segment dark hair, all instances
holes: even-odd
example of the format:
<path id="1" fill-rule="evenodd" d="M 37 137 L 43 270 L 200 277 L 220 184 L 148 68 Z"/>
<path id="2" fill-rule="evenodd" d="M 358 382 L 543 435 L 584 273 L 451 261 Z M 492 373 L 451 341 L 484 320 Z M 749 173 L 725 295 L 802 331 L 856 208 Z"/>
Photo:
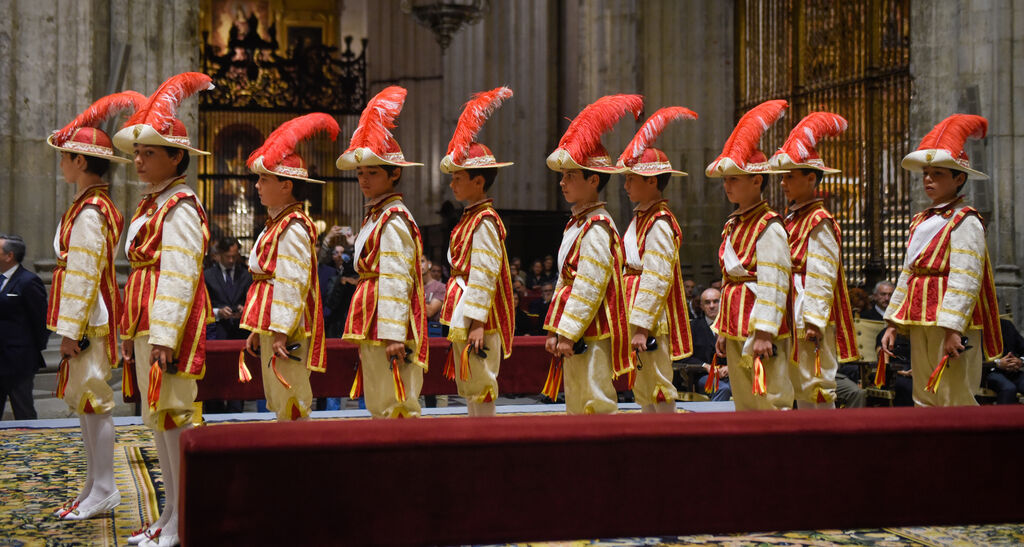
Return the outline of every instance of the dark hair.
<path id="1" fill-rule="evenodd" d="M 763 195 L 767 180 L 767 175 L 759 173 L 751 175 L 751 181 L 755 177 L 760 176 L 761 180 L 759 190 L 760 194 Z"/>
<path id="2" fill-rule="evenodd" d="M 4 239 L 4 243 L 2 249 L 4 253 L 13 253 L 16 261 L 20 264 L 24 259 L 26 252 L 26 246 L 22 237 L 14 234 L 0 234 L 0 239 Z"/>
<path id="3" fill-rule="evenodd" d="M 379 165 L 379 167 L 384 170 L 387 174 L 389 179 L 396 169 L 400 169 L 400 167 L 391 165 Z M 396 186 L 398 185 L 401 179 L 401 174 L 399 174 L 399 177 L 395 180 L 393 185 Z"/>
<path id="4" fill-rule="evenodd" d="M 602 191 L 607 184 L 610 179 L 611 174 L 606 172 L 597 171 L 588 169 L 583 169 L 582 173 L 585 180 L 589 180 L 590 177 L 597 174 L 599 183 L 597 188 L 598 192 Z"/>
<path id="5" fill-rule="evenodd" d="M 94 156 L 69 152 L 71 161 L 80 156 L 84 158 L 86 162 L 85 172 L 93 174 L 101 177 L 109 171 L 110 161 L 106 159 Z"/>
<path id="6" fill-rule="evenodd" d="M 497 174 L 498 168 L 494 167 L 488 168 L 466 169 L 467 174 L 471 180 L 477 176 L 483 177 L 484 181 L 483 190 L 486 192 L 493 184 Z"/>
<path id="7" fill-rule="evenodd" d="M 806 176 L 813 173 L 815 175 L 815 179 L 814 183 L 816 187 L 821 182 L 824 175 L 823 171 L 817 169 L 803 168 L 796 169 L 801 172 L 802 175 Z"/>
<path id="8" fill-rule="evenodd" d="M 180 176 L 185 173 L 189 166 L 190 162 L 190 158 L 188 150 L 176 147 L 168 146 L 162 146 L 170 158 L 180 152 L 182 155 L 182 159 L 177 165 L 176 175 Z"/>
<path id="9" fill-rule="evenodd" d="M 966 183 L 968 178 L 968 174 L 964 171 L 959 170 L 955 169 L 950 169 L 952 176 L 955 180 L 958 175 L 964 175 L 964 182 L 957 186 L 956 194 L 960 195 L 962 189 Z"/>
<path id="10" fill-rule="evenodd" d="M 664 191 L 672 174 L 667 172 L 656 175 L 657 185 L 659 191 Z"/>
<path id="11" fill-rule="evenodd" d="M 292 197 L 297 201 L 303 202 L 309 195 L 311 188 L 311 184 L 304 180 L 288 179 L 283 178 L 280 180 L 288 180 L 292 182 Z"/>
<path id="12" fill-rule="evenodd" d="M 215 245 L 215 250 L 219 253 L 227 252 L 232 248 L 230 247 L 239 246 L 240 248 L 240 242 L 236 238 L 228 236 L 229 237 L 223 237 L 218 240 Z"/>

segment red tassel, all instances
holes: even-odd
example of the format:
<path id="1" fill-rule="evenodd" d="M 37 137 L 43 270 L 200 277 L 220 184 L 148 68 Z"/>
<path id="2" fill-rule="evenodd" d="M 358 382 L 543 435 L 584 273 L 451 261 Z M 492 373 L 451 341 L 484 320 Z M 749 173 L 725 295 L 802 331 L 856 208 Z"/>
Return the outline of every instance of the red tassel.
<path id="1" fill-rule="evenodd" d="M 394 389 L 396 400 L 400 402 L 406 401 L 406 391 L 400 373 L 399 367 L 396 362 L 397 359 L 393 359 L 391 366 L 394 384 Z"/>
<path id="2" fill-rule="evenodd" d="M 541 393 L 553 401 L 557 399 L 558 393 L 560 391 L 562 382 L 562 359 L 558 357 L 553 357 L 550 363 L 547 377 Z"/>
<path id="3" fill-rule="evenodd" d="M 468 381 L 470 377 L 469 356 L 470 348 L 471 347 L 467 342 L 461 355 L 459 375 L 462 381 Z"/>
<path id="4" fill-rule="evenodd" d="M 755 357 L 753 363 L 753 371 L 752 394 L 759 396 L 766 396 L 765 372 L 761 357 Z"/>
<path id="5" fill-rule="evenodd" d="M 154 361 L 151 365 L 149 373 L 149 385 L 147 397 L 149 407 L 151 411 L 156 411 L 160 394 L 162 382 L 163 372 L 159 365 L 159 361 Z"/>
<path id="6" fill-rule="evenodd" d="M 717 352 L 713 357 L 711 364 L 710 362 L 709 376 L 705 383 L 705 387 L 704 390 L 706 394 L 713 394 L 717 392 L 719 388 L 718 366 L 717 361 Z"/>
<path id="7" fill-rule="evenodd" d="M 356 374 L 349 395 L 350 399 L 357 399 L 361 397 L 363 393 L 363 376 L 362 369 L 361 365 L 357 365 L 356 370 Z"/>
<path id="8" fill-rule="evenodd" d="M 454 351 L 454 348 L 450 345 L 446 358 L 445 363 L 442 374 L 446 378 L 453 381 L 455 380 Z"/>
<path id="9" fill-rule="evenodd" d="M 251 374 L 245 363 L 245 351 L 244 349 L 240 351 L 238 361 L 238 381 L 241 383 L 247 383 L 252 380 Z"/>
<path id="10" fill-rule="evenodd" d="M 888 356 L 882 348 L 879 348 L 878 354 L 876 374 L 875 373 L 874 383 L 875 387 L 882 387 L 886 381 L 886 371 Z"/>
<path id="11" fill-rule="evenodd" d="M 281 374 L 278 369 L 276 365 L 276 353 L 271 359 L 270 365 L 278 381 L 283 385 L 285 389 L 289 389 L 292 387 Z"/>
<path id="12" fill-rule="evenodd" d="M 69 358 L 63 358 L 59 363 L 58 381 L 55 396 L 59 399 L 64 399 L 66 387 L 69 380 Z"/>
<path id="13" fill-rule="evenodd" d="M 933 371 L 929 377 L 925 390 L 934 394 L 941 380 L 942 374 L 944 370 L 948 365 L 949 355 L 944 355 L 937 366 Z"/>

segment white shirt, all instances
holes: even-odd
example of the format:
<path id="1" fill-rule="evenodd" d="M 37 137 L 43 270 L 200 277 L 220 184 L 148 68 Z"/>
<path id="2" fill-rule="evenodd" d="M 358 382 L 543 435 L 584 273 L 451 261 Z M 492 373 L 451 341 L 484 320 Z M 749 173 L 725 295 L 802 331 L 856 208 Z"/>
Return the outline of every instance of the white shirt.
<path id="1" fill-rule="evenodd" d="M 2 284 L 0 284 L 0 291 L 1 293 L 21 264 L 16 264 L 15 266 L 6 271 L 1 272 L 5 277 Z"/>

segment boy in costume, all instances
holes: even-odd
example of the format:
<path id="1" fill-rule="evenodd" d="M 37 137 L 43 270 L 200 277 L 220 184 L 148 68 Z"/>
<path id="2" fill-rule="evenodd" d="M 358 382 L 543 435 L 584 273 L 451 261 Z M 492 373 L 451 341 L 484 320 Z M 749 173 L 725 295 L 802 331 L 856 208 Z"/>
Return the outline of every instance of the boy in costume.
<path id="1" fill-rule="evenodd" d="M 730 216 L 723 229 L 719 257 L 723 277 L 720 310 L 712 329 L 718 334 L 716 353 L 726 357 L 736 410 L 787 409 L 792 407 L 793 391 L 788 374 L 788 340 L 790 332 L 786 315 L 791 273 L 791 263 L 788 240 L 780 215 L 770 209 L 761 196 L 767 175 L 782 173 L 770 169 L 767 158 L 757 147 L 763 132 L 781 116 L 788 105 L 783 99 L 761 103 L 741 117 L 720 156 L 705 169 L 709 178 L 722 178 L 726 197 L 738 207 Z"/>
<path id="2" fill-rule="evenodd" d="M 184 124 L 174 116 L 177 105 L 184 99 L 200 91 L 212 88 L 211 77 L 190 71 L 168 79 L 112 138 L 117 149 L 134 154 L 138 178 L 146 184 L 145 193 L 128 227 L 125 250 L 132 267 L 125 289 L 125 309 L 121 318 L 122 355 L 127 365 L 134 363 L 139 389 L 144 423 L 153 430 L 166 492 L 164 511 L 157 522 L 138 531 L 127 541 L 148 547 L 177 545 L 178 541 L 178 495 L 180 484 L 180 433 L 191 426 L 197 389 L 196 382 L 205 372 L 205 332 L 207 323 L 212 321 L 202 268 L 210 237 L 205 213 L 196 193 L 185 183 L 190 154 L 209 154 L 191 146 Z"/>
<path id="3" fill-rule="evenodd" d="M 937 125 L 922 140 L 918 148 L 903 159 L 902 168 L 922 173 L 924 190 L 934 204 L 912 218 L 904 265 L 884 317 L 889 324 L 881 341 L 884 352 L 891 355 L 897 331 L 907 333 L 910 340 L 914 403 L 918 406 L 977 406 L 973 392 L 980 386 L 982 351 L 985 359 L 993 359 L 1001 353 L 1003 345 L 993 276 L 985 239 L 985 229 L 978 210 L 964 204 L 960 191 L 968 179 L 987 179 L 988 175 L 972 169 L 963 145 L 968 137 L 983 138 L 987 130 L 987 119 L 977 115 L 954 114 Z"/>
<path id="4" fill-rule="evenodd" d="M 814 147 L 823 137 L 840 135 L 849 125 L 843 117 L 827 112 L 812 112 L 795 126 L 782 148 L 771 157 L 769 162 L 773 169 L 784 170 L 781 184 L 790 206 L 785 220 L 792 261 L 792 292 L 793 364 L 789 369 L 798 409 L 835 408 L 836 376 L 840 363 L 859 359 L 851 309 L 841 257 L 841 236 L 839 226 L 820 198 L 816 196 L 816 188 L 825 174 L 835 174 L 841 171 L 826 166 Z"/>
<path id="5" fill-rule="evenodd" d="M 515 323 L 511 276 L 505 247 L 506 229 L 486 192 L 494 182 L 498 169 L 513 164 L 497 162 L 489 148 L 473 140 L 488 117 L 512 92 L 508 87 L 502 87 L 477 94 L 465 105 L 447 152 L 440 164 L 441 171 L 452 175 L 450 185 L 456 200 L 468 203 L 461 218 L 452 231 L 448 254 L 452 274 L 448 282 L 440 321 L 450 327 L 448 337 L 452 344 L 444 374 L 456 381 L 459 395 L 466 399 L 469 416 L 494 416 L 498 387 L 497 380 L 501 358 L 510 356 Z"/>
<path id="6" fill-rule="evenodd" d="M 638 118 L 644 105 L 640 95 L 612 95 L 603 97 L 584 108 L 570 124 L 555 150 L 547 158 L 547 167 L 562 174 L 560 185 L 564 197 L 572 206 L 572 216 L 564 231 L 558 255 L 559 278 L 543 327 L 549 334 L 545 344 L 546 350 L 554 356 L 543 392 L 554 401 L 564 374 L 566 410 L 568 414 L 609 414 L 617 411 L 617 396 L 613 383 L 614 378 L 632 370 L 629 352 L 629 333 L 622 277 L 624 259 L 621 240 L 610 214 L 599 199 L 599 194 L 613 174 L 625 171 L 615 165 L 599 139 L 628 111 Z"/>
<path id="7" fill-rule="evenodd" d="M 259 176 L 256 185 L 262 204 L 268 208 L 268 221 L 249 254 L 249 269 L 253 277 L 240 322 L 241 327 L 250 331 L 245 350 L 261 359 L 261 373 L 268 409 L 276 413 L 279 421 L 307 419 L 312 409 L 311 371 L 326 372 L 326 352 L 316 253 L 318 230 L 302 208 L 308 184 L 324 184 L 310 176 L 304 161 L 294 150 L 298 143 L 323 130 L 334 141 L 339 131 L 338 123 L 328 114 L 314 113 L 291 119 L 272 132 L 263 145 L 252 153 L 247 162 L 251 171 Z M 243 382 L 250 377 L 241 354 L 239 360 L 239 377 Z"/>
<path id="8" fill-rule="evenodd" d="M 112 162 L 129 163 L 126 158 L 116 156 L 109 136 L 95 126 L 122 110 L 140 108 L 147 98 L 133 90 L 102 97 L 69 124 L 49 137 L 47 143 L 61 152 L 60 166 L 65 181 L 77 187 L 73 202 L 61 218 L 54 239 L 57 264 L 54 270 L 47 315 L 47 327 L 62 337 L 57 393 L 79 417 L 87 459 L 86 482 L 78 496 L 56 511 L 58 516 L 67 520 L 87 519 L 115 508 L 120 503 L 120 494 L 114 482 L 113 467 L 114 424 L 111 414 L 114 404 L 113 393 L 108 383 L 117 355 L 116 329 L 123 303 L 116 280 L 114 257 L 124 223 L 123 217 L 110 199 L 108 183 L 102 179 Z"/>
<path id="9" fill-rule="evenodd" d="M 390 131 L 404 103 L 406 89 L 390 85 L 373 98 L 364 110 L 347 149 L 337 160 L 337 168 L 344 170 L 356 170 L 360 188 L 367 200 L 365 216 L 355 243 L 354 258 L 356 270 L 360 277 L 350 306 L 343 337 L 359 344 L 359 369 L 350 394 L 354 399 L 365 393 L 366 407 L 374 418 L 418 417 L 420 413 L 419 395 L 428 360 L 427 319 L 425 309 L 421 267 L 422 241 L 416 222 L 394 187 L 399 183 L 403 167 L 423 165 L 407 161 Z"/>
<path id="10" fill-rule="evenodd" d="M 683 233 L 662 194 L 672 176 L 686 176 L 685 172 L 674 170 L 665 153 L 651 145 L 667 124 L 676 119 L 697 119 L 697 113 L 682 107 L 660 108 L 645 122 L 618 160 L 619 167 L 625 168 L 625 187 L 631 202 L 635 203 L 634 215 L 622 239 L 626 264 L 623 277 L 632 335 L 630 345 L 635 355 L 631 386 L 636 400 L 643 412 L 675 413 L 678 393 L 672 382 L 673 375 L 672 362 L 692 355 L 692 341 L 679 253 Z M 656 347 L 647 346 L 652 336 Z"/>

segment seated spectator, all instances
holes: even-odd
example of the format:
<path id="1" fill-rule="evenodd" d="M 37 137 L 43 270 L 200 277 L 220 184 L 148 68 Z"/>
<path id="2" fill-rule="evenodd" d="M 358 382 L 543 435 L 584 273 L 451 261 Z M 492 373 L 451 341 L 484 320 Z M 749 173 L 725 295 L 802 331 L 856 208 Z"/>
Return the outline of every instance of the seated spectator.
<path id="1" fill-rule="evenodd" d="M 355 271 L 352 254 L 339 244 L 332 253 L 333 269 L 336 273 L 328 282 L 326 292 L 327 296 L 323 304 L 325 335 L 330 338 L 342 338 L 349 308 L 359 279 L 358 273 Z M 320 291 L 325 292 L 322 286 Z"/>
<path id="2" fill-rule="evenodd" d="M 869 299 L 869 306 L 861 312 L 860 317 L 864 319 L 879 321 L 884 320 L 884 315 L 894 290 L 894 286 L 890 281 L 883 280 L 876 284 Z M 854 306 L 854 310 L 859 309 Z"/>
<path id="3" fill-rule="evenodd" d="M 541 298 L 532 302 L 528 311 L 531 314 L 539 317 L 542 324 L 546 317 L 548 309 L 553 297 L 555 286 L 553 282 L 544 282 L 540 287 Z"/>
<path id="4" fill-rule="evenodd" d="M 684 297 L 687 302 L 687 306 L 690 320 L 691 320 L 698 316 L 698 311 L 700 308 L 700 303 L 698 295 L 702 293 L 696 290 L 696 284 L 691 278 L 686 278 L 683 283 L 684 289 Z"/>
<path id="5" fill-rule="evenodd" d="M 557 282 L 558 272 L 555 268 L 555 258 L 551 255 L 546 255 L 543 260 L 543 273 L 546 279 L 553 282 Z"/>
<path id="6" fill-rule="evenodd" d="M 1024 339 L 1010 319 L 1001 318 L 1000 323 L 1004 346 L 1004 354 L 999 358 L 995 360 L 995 369 L 985 375 L 989 388 L 997 392 L 996 404 L 1012 404 L 1018 402 L 1017 393 L 1024 393 L 1024 374 L 1020 371 L 1024 363 L 1021 357 L 1024 353 Z"/>
<path id="7" fill-rule="evenodd" d="M 913 393 L 913 382 L 911 372 L 910 345 L 909 338 L 897 331 L 892 353 L 888 358 L 887 365 L 887 371 L 891 374 L 892 382 L 888 385 L 895 391 L 894 406 L 914 406 Z M 881 339 L 884 334 L 884 328 L 876 337 L 876 350 L 881 347 Z"/>
<path id="8" fill-rule="evenodd" d="M 509 266 L 510 270 L 511 278 L 513 282 L 517 281 L 517 280 L 524 284 L 526 280 L 526 274 L 520 270 L 518 263 L 512 262 Z"/>
<path id="9" fill-rule="evenodd" d="M 433 337 L 446 336 L 443 326 L 440 322 L 440 314 L 445 296 L 446 290 L 445 284 L 438 279 L 435 279 L 433 273 L 434 265 L 425 257 L 421 257 L 421 265 L 423 276 L 425 309 L 428 320 L 428 335 Z M 436 267 L 440 270 L 440 266 Z"/>
<path id="10" fill-rule="evenodd" d="M 691 334 L 693 342 L 693 354 L 681 362 L 688 365 L 700 365 L 705 371 L 697 377 L 696 384 L 697 392 L 704 393 L 706 384 L 709 380 L 710 364 L 714 358 L 717 337 L 711 328 L 718 314 L 720 305 L 720 292 L 713 288 L 709 288 L 700 295 L 700 311 L 695 318 L 690 321 Z M 727 361 L 723 356 L 717 359 L 718 390 L 711 394 L 711 401 L 728 401 L 731 397 L 731 389 L 728 376 Z"/>
<path id="11" fill-rule="evenodd" d="M 528 313 L 521 308 L 521 301 L 520 296 L 517 292 L 513 292 L 513 300 L 515 312 L 515 324 L 514 335 L 518 336 L 529 335 L 537 335 L 538 331 L 537 327 L 538 317 Z"/>
<path id="12" fill-rule="evenodd" d="M 527 274 L 526 281 L 526 285 L 527 289 L 532 291 L 541 289 L 539 288 L 547 279 L 544 273 L 543 262 L 538 259 L 532 263 L 530 272 Z"/>
<path id="13" fill-rule="evenodd" d="M 513 291 L 520 299 L 525 298 L 527 294 L 527 290 L 523 281 L 517 278 L 513 278 Z"/>

